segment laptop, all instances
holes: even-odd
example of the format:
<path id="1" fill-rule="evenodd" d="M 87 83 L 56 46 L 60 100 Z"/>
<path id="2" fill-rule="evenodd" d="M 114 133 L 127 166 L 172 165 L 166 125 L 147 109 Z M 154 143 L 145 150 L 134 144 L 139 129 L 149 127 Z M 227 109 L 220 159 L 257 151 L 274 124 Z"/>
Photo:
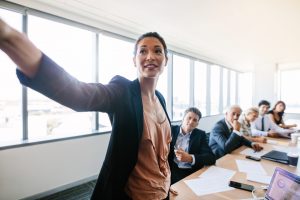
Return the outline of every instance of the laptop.
<path id="1" fill-rule="evenodd" d="M 288 164 L 289 163 L 287 153 L 279 151 L 273 150 L 261 156 L 261 158 L 268 160 L 269 160 L 285 164 Z"/>
<path id="2" fill-rule="evenodd" d="M 299 200 L 300 198 L 300 176 L 298 176 L 281 168 L 277 167 L 274 172 L 269 186 L 265 195 L 265 199 L 270 200 Z"/>

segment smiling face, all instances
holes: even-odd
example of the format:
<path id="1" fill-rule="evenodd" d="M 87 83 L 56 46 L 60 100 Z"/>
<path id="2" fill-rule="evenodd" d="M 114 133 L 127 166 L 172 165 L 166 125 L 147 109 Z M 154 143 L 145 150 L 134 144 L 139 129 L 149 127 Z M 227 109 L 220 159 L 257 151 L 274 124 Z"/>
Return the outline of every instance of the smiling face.
<path id="1" fill-rule="evenodd" d="M 264 105 L 264 104 L 260 106 L 259 107 L 259 111 L 260 115 L 265 115 L 269 110 L 270 106 L 268 105 Z"/>
<path id="2" fill-rule="evenodd" d="M 140 40 L 138 44 L 137 45 L 137 50 L 135 55 L 133 59 L 134 63 L 138 70 L 139 76 L 139 78 L 158 78 L 159 76 L 163 71 L 165 66 L 166 66 L 167 60 L 163 46 L 159 40 L 157 38 L 153 37 L 147 37 L 141 40 Z"/>

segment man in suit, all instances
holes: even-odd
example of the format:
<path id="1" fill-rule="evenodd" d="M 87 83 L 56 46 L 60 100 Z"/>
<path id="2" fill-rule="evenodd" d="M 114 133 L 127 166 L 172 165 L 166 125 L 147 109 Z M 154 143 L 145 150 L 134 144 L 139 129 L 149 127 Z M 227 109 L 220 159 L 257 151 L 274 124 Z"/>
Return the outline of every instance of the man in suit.
<path id="1" fill-rule="evenodd" d="M 172 126 L 172 138 L 170 154 L 169 161 L 171 168 L 171 184 L 172 184 L 180 180 L 207 165 L 211 165 L 215 164 L 215 157 L 213 153 L 209 147 L 206 141 L 206 135 L 204 131 L 196 128 L 198 125 L 201 117 L 201 113 L 196 107 L 191 107 L 184 112 L 184 116 L 181 125 Z"/>
<path id="2" fill-rule="evenodd" d="M 245 145 L 252 148 L 256 151 L 260 151 L 262 148 L 258 143 L 252 142 L 248 140 L 242 136 L 242 133 L 240 133 L 240 129 L 241 125 L 238 121 L 239 116 L 241 115 L 242 109 L 237 105 L 233 105 L 228 108 L 225 115 L 225 118 L 217 122 L 213 128 L 211 134 L 210 132 L 209 145 L 213 152 L 216 156 L 217 159 L 223 156 L 228 153 L 229 153 L 243 145 Z"/>

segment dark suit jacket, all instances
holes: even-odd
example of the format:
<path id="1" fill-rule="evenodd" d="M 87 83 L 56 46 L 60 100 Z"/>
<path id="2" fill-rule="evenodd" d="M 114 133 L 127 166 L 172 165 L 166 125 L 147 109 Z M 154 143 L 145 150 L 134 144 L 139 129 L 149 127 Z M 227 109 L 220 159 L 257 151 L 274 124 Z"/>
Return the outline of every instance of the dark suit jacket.
<path id="1" fill-rule="evenodd" d="M 211 165 L 215 164 L 215 157 L 213 153 L 208 145 L 206 141 L 206 136 L 205 132 L 199 129 L 195 128 L 192 132 L 190 136 L 189 146 L 189 150 L 188 152 L 189 154 L 193 154 L 195 157 L 195 163 L 192 167 L 192 172 L 194 172 L 200 169 L 204 166 L 207 165 Z M 172 141 L 171 143 L 169 161 L 170 165 L 176 164 L 173 160 L 175 155 L 174 150 L 174 146 L 176 143 L 178 135 L 180 131 L 180 126 L 175 125 L 177 126 L 172 126 Z"/>
<path id="2" fill-rule="evenodd" d="M 105 159 L 92 196 L 92 199 L 118 200 L 127 199 L 124 188 L 129 176 L 137 161 L 139 143 L 143 132 L 143 110 L 140 85 L 138 80 L 131 81 L 119 76 L 114 77 L 109 84 L 105 85 L 98 83 L 84 83 L 79 81 L 67 73 L 49 58 L 43 54 L 41 61 L 39 71 L 33 79 L 28 78 L 21 72 L 17 70 L 17 74 L 22 84 L 29 87 L 66 106 L 78 111 L 99 111 L 108 113 L 112 123 L 112 131 Z M 164 99 L 162 95 L 156 91 L 156 95 L 163 107 L 167 116 Z"/>
<path id="3" fill-rule="evenodd" d="M 225 121 L 225 119 L 222 119 L 216 123 L 213 129 L 210 134 L 209 143 L 209 145 L 215 155 L 216 155 L 217 159 L 223 156 L 228 153 L 229 153 L 243 145 L 245 145 L 249 147 L 251 147 L 251 141 L 248 140 L 242 136 L 237 135 L 237 134 L 230 131 Z"/>

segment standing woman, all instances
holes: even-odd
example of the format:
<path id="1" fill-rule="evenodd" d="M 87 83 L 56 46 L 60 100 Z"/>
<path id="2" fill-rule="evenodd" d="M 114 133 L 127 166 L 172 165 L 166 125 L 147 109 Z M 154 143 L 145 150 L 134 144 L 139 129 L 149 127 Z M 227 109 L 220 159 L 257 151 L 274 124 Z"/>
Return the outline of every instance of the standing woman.
<path id="1" fill-rule="evenodd" d="M 108 113 L 112 124 L 111 136 L 105 159 L 91 199 L 119 200 L 126 199 L 163 199 L 167 198 L 170 185 L 170 170 L 168 159 L 171 139 L 170 122 L 166 111 L 164 97 L 155 89 L 160 75 L 163 71 L 167 63 L 167 49 L 164 39 L 155 32 L 146 33 L 137 40 L 135 45 L 133 62 L 138 72 L 138 79 L 130 81 L 120 76 L 116 76 L 106 85 L 99 83 L 84 83 L 73 77 L 57 64 L 44 54 L 23 34 L 15 30 L 0 19 L 0 49 L 6 53 L 18 66 L 17 73 L 19 79 L 22 84 L 35 90 L 60 103 L 77 111 L 99 111 Z"/>
<path id="2" fill-rule="evenodd" d="M 288 125 L 284 123 L 283 118 L 284 112 L 286 108 L 286 104 L 282 101 L 277 101 L 277 102 L 272 109 L 268 113 L 268 115 L 273 122 L 282 128 L 283 128 L 287 129 L 292 128 L 297 126 L 297 124 L 294 124 Z"/>

